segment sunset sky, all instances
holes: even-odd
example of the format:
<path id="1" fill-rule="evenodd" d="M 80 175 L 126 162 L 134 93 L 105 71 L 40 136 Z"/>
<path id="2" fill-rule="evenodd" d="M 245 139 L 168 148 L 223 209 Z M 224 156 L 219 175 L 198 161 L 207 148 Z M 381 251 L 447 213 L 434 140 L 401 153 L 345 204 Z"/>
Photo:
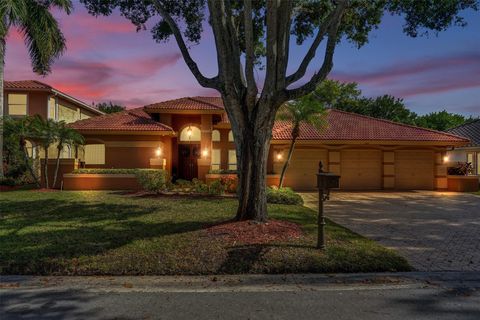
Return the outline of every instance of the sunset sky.
<path id="1" fill-rule="evenodd" d="M 47 83 L 88 103 L 110 101 L 121 103 L 130 108 L 179 97 L 201 95 L 219 95 L 214 91 L 202 88 L 198 85 L 183 61 L 174 41 L 160 44 L 154 42 L 149 30 L 137 32 L 132 24 L 118 14 L 108 17 L 91 17 L 80 4 L 76 3 L 75 10 L 71 15 L 57 14 L 67 40 L 67 52 L 53 65 L 53 72 L 45 78 L 35 75 L 32 71 L 26 48 L 20 35 L 12 28 L 7 41 L 6 69 L 5 80 L 37 79 Z M 397 17 L 386 17 L 379 30 L 372 33 L 370 43 L 359 50 L 347 42 L 342 43 L 336 51 L 335 64 L 331 77 L 338 80 L 358 82 L 365 95 L 370 96 L 389 94 L 405 99 L 407 106 L 419 114 L 442 110 L 470 115 L 480 115 L 480 12 L 469 12 L 464 14 L 468 23 L 466 28 L 452 28 L 436 36 L 412 39 L 402 34 L 402 20 Z M 206 75 L 216 75 L 216 57 L 211 29 L 206 25 L 201 44 L 192 47 L 192 54 Z M 307 46 L 297 47 L 293 41 L 289 67 L 292 71 L 298 64 L 303 56 Z M 315 67 L 319 66 L 321 60 L 316 60 Z M 259 72 L 258 81 L 263 76 Z"/>

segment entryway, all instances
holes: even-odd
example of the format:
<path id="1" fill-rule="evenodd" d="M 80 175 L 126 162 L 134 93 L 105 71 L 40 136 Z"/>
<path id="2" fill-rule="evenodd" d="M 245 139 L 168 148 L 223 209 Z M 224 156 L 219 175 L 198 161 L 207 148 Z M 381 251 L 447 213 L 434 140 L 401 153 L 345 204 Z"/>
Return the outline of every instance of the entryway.
<path id="1" fill-rule="evenodd" d="M 178 178 L 186 180 L 191 180 L 198 177 L 198 166 L 197 161 L 200 157 L 200 144 L 178 144 L 178 163 L 179 161 L 178 170 Z"/>

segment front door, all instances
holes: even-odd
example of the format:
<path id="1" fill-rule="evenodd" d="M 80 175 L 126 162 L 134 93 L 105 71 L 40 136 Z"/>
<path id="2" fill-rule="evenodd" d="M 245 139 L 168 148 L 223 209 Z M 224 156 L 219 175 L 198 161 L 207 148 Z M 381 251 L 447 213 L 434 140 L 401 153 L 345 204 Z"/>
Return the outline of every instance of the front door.
<path id="1" fill-rule="evenodd" d="M 179 144 L 178 151 L 179 149 L 179 169 L 178 176 L 180 179 L 191 180 L 198 177 L 197 161 L 200 157 L 200 144 Z"/>

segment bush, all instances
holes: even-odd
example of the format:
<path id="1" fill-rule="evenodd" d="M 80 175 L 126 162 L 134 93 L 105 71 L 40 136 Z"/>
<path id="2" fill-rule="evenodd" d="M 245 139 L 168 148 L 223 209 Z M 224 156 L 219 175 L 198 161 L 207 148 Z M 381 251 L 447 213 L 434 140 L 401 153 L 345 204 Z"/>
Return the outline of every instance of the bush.
<path id="1" fill-rule="evenodd" d="M 225 188 L 225 190 L 229 192 L 234 193 L 236 192 L 237 182 L 236 176 L 230 175 L 225 175 L 220 178 L 221 185 L 222 184 Z"/>
<path id="2" fill-rule="evenodd" d="M 160 169 L 136 169 L 135 174 L 138 181 L 144 190 L 157 193 L 163 191 L 167 189 L 168 179 L 168 175 L 167 171 Z"/>
<path id="3" fill-rule="evenodd" d="M 279 189 L 277 188 L 273 188 L 267 187 L 267 203 L 281 204 L 298 205 L 303 205 L 303 200 L 301 196 L 296 193 L 291 189 L 287 187 Z"/>
<path id="4" fill-rule="evenodd" d="M 5 186 L 7 186 L 12 187 L 16 185 L 16 180 L 14 178 L 10 177 L 5 177 L 1 179 L 0 180 L 0 185 Z"/>
<path id="5" fill-rule="evenodd" d="M 161 169 L 131 169 L 119 168 L 121 169 L 113 168 L 84 168 L 80 169 L 77 169 L 72 172 L 75 174 L 137 174 L 137 170 L 159 170 Z"/>
<path id="6" fill-rule="evenodd" d="M 226 185 L 222 184 L 223 183 L 219 180 L 214 180 L 216 181 L 211 182 L 209 186 L 208 185 L 208 190 L 209 194 L 214 195 L 221 195 L 225 193 L 226 189 Z"/>
<path id="7" fill-rule="evenodd" d="M 178 179 L 175 181 L 175 185 L 182 189 L 189 188 L 193 187 L 192 186 L 192 182 L 187 180 L 182 179 Z"/>
<path id="8" fill-rule="evenodd" d="M 205 194 L 209 192 L 209 188 L 207 184 L 206 184 L 202 181 L 198 179 L 194 178 L 191 183 L 192 183 L 192 188 L 194 193 L 203 194 Z"/>

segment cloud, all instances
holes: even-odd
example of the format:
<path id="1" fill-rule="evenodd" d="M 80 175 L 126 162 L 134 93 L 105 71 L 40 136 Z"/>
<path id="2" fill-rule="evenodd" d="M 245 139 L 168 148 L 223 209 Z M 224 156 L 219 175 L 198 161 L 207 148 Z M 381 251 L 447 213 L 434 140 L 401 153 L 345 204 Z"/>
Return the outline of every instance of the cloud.
<path id="1" fill-rule="evenodd" d="M 424 94 L 444 92 L 480 86 L 480 53 L 476 52 L 466 52 L 456 55 L 417 59 L 413 61 L 405 61 L 373 71 L 363 72 L 333 72 L 331 78 L 345 82 L 356 82 L 363 86 L 372 88 L 376 91 L 381 91 L 403 97 L 407 97 Z"/>

